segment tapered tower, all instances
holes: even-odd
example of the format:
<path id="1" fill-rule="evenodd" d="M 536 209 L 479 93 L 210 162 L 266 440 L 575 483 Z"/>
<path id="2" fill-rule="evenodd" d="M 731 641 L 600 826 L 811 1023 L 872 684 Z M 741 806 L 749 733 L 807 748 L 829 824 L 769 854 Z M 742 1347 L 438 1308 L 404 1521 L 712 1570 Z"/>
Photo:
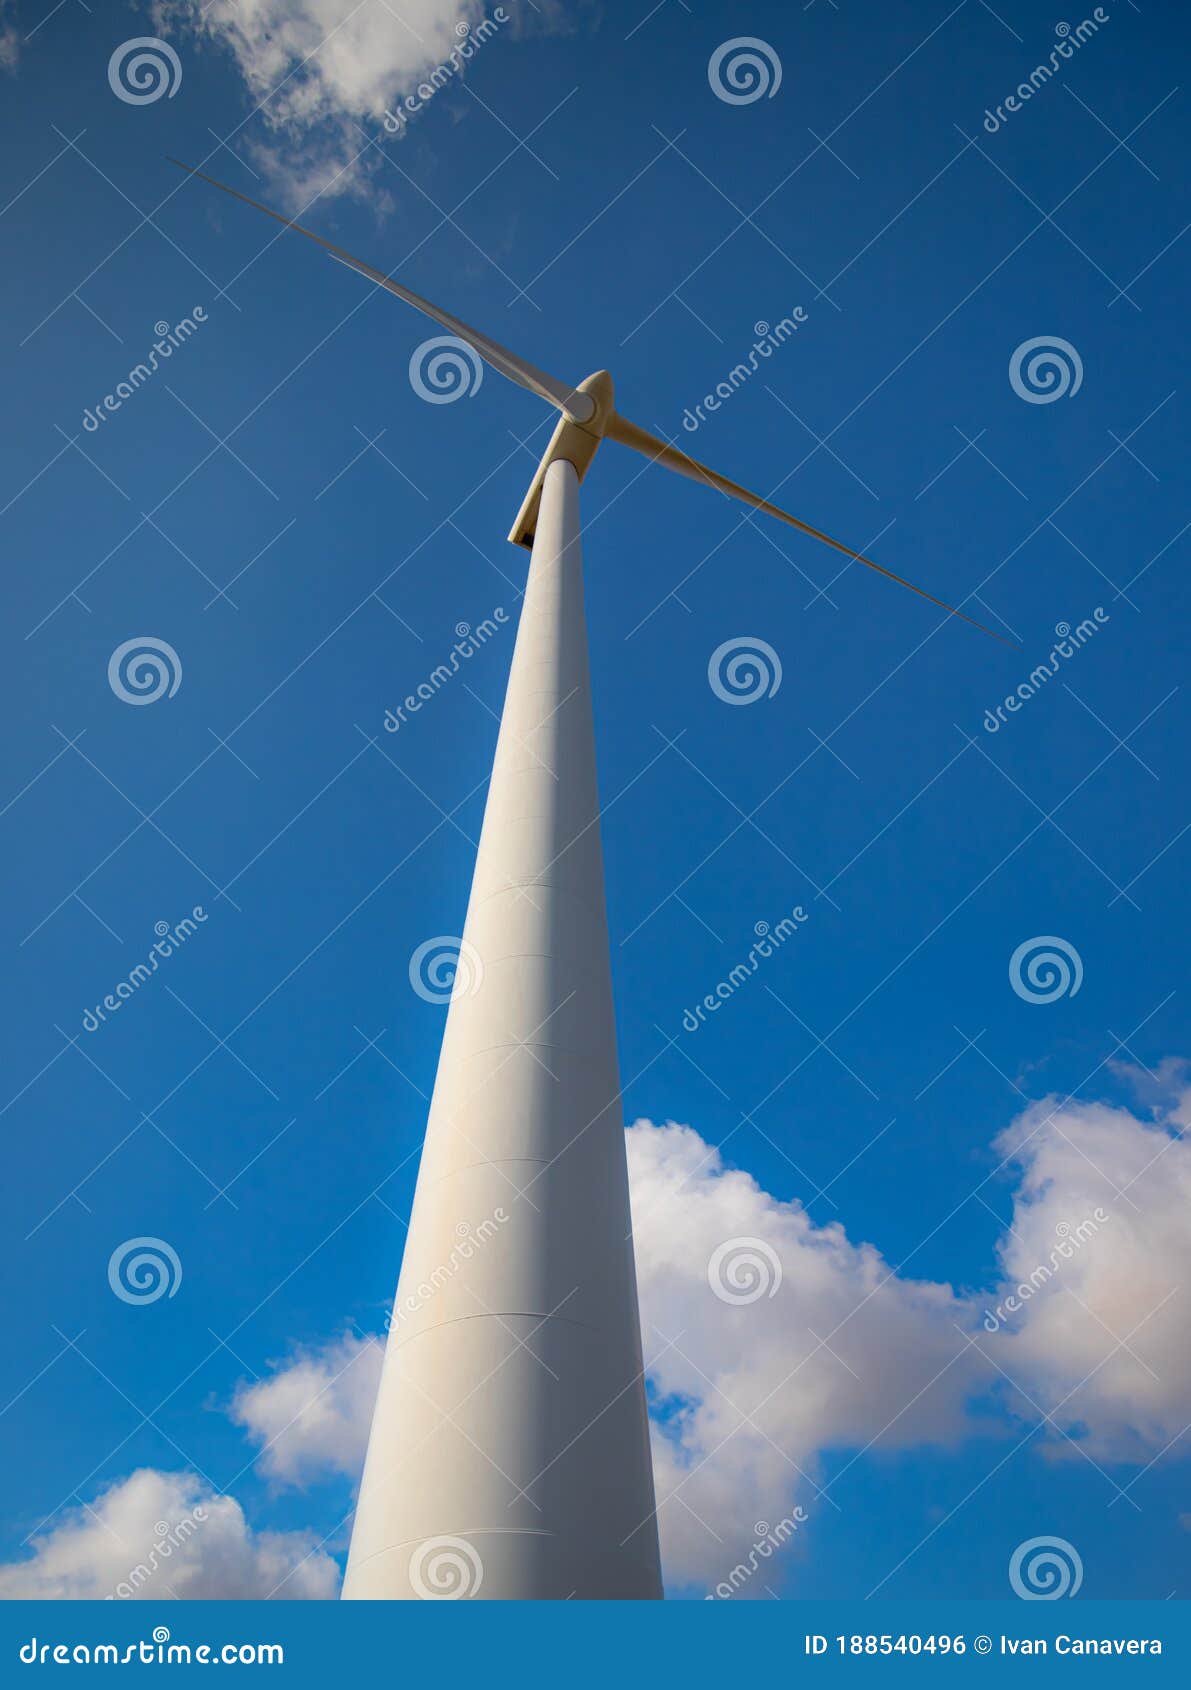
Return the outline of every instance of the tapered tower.
<path id="1" fill-rule="evenodd" d="M 450 1006 L 356 1516 L 343 1595 L 348 1598 L 475 1596 L 481 1599 L 659 1598 L 661 1587 L 611 987 L 579 535 L 577 471 L 558 458 L 540 476 L 533 549 L 464 931 L 461 965 Z"/>

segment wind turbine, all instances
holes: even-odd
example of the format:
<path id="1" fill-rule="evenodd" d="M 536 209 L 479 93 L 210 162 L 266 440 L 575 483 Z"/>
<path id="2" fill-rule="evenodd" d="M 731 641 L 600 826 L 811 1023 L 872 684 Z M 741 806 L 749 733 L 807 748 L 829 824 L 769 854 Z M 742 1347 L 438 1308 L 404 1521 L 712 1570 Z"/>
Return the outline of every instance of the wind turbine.
<path id="1" fill-rule="evenodd" d="M 298 232 L 467 343 L 489 366 L 555 407 L 561 415 L 508 538 L 532 552 L 472 885 L 355 1519 L 343 1594 L 345 1598 L 657 1599 L 662 1593 L 612 999 L 581 565 L 578 489 L 602 441 L 612 440 L 810 535 L 968 622 L 973 619 L 634 424 L 614 409 L 612 377 L 601 370 L 572 388 L 307 228 L 197 170 L 189 172 Z"/>

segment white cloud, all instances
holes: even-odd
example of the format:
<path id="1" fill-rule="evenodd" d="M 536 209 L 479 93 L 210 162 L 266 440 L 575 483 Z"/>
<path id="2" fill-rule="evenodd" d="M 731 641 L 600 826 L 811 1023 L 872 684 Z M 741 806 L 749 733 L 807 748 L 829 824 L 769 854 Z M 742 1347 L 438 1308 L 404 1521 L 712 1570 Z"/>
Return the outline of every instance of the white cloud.
<path id="1" fill-rule="evenodd" d="M 969 1312 L 949 1286 L 899 1279 L 871 1245 L 851 1243 L 841 1225 L 815 1226 L 799 1204 L 778 1202 L 745 1173 L 724 1168 L 720 1155 L 687 1126 L 637 1121 L 628 1134 L 636 1245 L 646 1353 L 655 1387 L 681 1404 L 655 1424 L 655 1468 L 666 1573 L 669 1582 L 715 1584 L 728 1573 L 760 1522 L 774 1523 L 800 1502 L 813 1524 L 816 1508 L 816 1463 L 821 1451 L 952 1441 L 969 1429 L 965 1403 L 980 1373 L 964 1334 Z M 709 1285 L 709 1261 L 732 1239 L 758 1239 L 781 1264 L 777 1290 L 747 1303 L 724 1302 Z"/>
<path id="2" fill-rule="evenodd" d="M 334 1599 L 341 1577 L 335 1561 L 319 1549 L 316 1536 L 303 1532 L 253 1532 L 235 1498 L 215 1494 L 195 1474 L 141 1469 L 102 1492 L 89 1506 L 74 1510 L 34 1539 L 30 1558 L 0 1566 L 0 1599 L 268 1599 Z"/>
<path id="3" fill-rule="evenodd" d="M 290 209 L 298 209 L 314 197 L 360 192 L 379 155 L 367 147 L 370 139 L 383 138 L 383 117 L 465 43 L 466 29 L 485 15 L 481 0 L 354 0 L 157 0 L 153 13 L 158 28 L 180 30 L 218 44 L 229 51 L 272 139 L 249 143 L 253 159 L 266 167 Z"/>
<path id="4" fill-rule="evenodd" d="M 19 27 L 6 15 L 10 8 L 10 0 L 0 0 L 0 68 L 15 75 L 19 61 L 21 41 Z"/>
<path id="5" fill-rule="evenodd" d="M 314 1479 L 337 1473 L 356 1481 L 362 1468 L 372 1408 L 379 1380 L 383 1347 L 379 1339 L 346 1333 L 320 1349 L 300 1351 L 260 1381 L 239 1388 L 230 1409 L 231 1418 L 263 1446 L 257 1464 L 265 1475 L 282 1483 L 301 1486 Z"/>
<path id="6" fill-rule="evenodd" d="M 774 1525 L 800 1505 L 809 1518 L 770 1569 L 740 1593 L 759 1596 L 813 1540 L 817 1517 L 832 1505 L 818 1496 L 824 1455 L 955 1444 L 977 1432 L 1013 1436 L 1050 1413 L 1043 1448 L 1077 1458 L 1067 1433 L 1098 1460 L 1147 1464 L 1179 1444 L 1191 1398 L 1191 1333 L 1180 1289 L 1191 1279 L 1191 1144 L 1180 1135 L 1191 1105 L 1184 1067 L 1166 1063 L 1139 1087 L 1152 1118 L 1104 1104 L 1046 1099 L 1025 1109 L 993 1146 L 1015 1182 L 1012 1225 L 1000 1239 L 983 1294 L 898 1276 L 872 1244 L 852 1242 L 841 1224 L 815 1225 L 798 1204 L 775 1199 L 686 1126 L 637 1121 L 627 1133 L 645 1347 L 656 1396 L 653 1432 L 665 1571 L 670 1588 L 708 1588 L 730 1575 L 762 1523 Z M 156 1595 L 166 1579 L 179 1596 L 264 1595 L 300 1596 L 334 1596 L 339 1570 L 305 1533 L 253 1533 L 234 1499 L 213 1497 L 195 1476 L 141 1471 L 37 1539 L 32 1560 L 0 1568 L 0 1595 L 104 1596 L 150 1556 L 158 1519 L 174 1524 L 201 1502 L 211 1515 L 139 1591 Z M 358 1482 L 380 1367 L 382 1341 L 347 1333 L 280 1361 L 265 1378 L 238 1389 L 229 1413 L 261 1447 L 257 1465 L 273 1481 L 300 1487 L 333 1473 Z M 752 1240 L 767 1279 L 754 1301 L 724 1301 L 708 1284 L 709 1263 L 729 1240 Z M 747 1295 L 754 1282 L 733 1276 L 730 1257 L 721 1270 L 730 1294 Z M 1019 1305 L 990 1333 L 985 1320 L 1012 1295 Z M 998 1397 L 1006 1411 L 994 1419 L 986 1404 Z"/>
<path id="7" fill-rule="evenodd" d="M 1022 1169 L 1012 1225 L 999 1250 L 1006 1286 L 1031 1285 L 1031 1275 L 1058 1256 L 1054 1271 L 993 1340 L 980 1342 L 1028 1398 L 1005 1386 L 1016 1412 L 1028 1418 L 1043 1408 L 1096 1459 L 1149 1462 L 1186 1429 L 1191 1401 L 1191 1324 L 1187 1303 L 1191 1272 L 1191 1143 L 1181 1136 L 1191 1094 L 1184 1087 L 1163 1105 L 1149 1087 L 1158 1118 L 1145 1122 L 1125 1108 L 1050 1099 L 1034 1104 L 1001 1136 L 995 1147 Z M 1060 1435 L 1054 1453 L 1076 1455 Z M 1107 1218 L 1092 1231 L 1086 1222 L 1098 1212 Z"/>

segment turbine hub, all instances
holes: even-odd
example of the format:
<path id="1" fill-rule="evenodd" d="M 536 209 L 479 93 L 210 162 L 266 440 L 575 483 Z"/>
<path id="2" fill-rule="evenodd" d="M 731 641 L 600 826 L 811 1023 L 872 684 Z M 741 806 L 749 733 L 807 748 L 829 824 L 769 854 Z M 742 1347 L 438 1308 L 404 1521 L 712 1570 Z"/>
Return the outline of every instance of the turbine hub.
<path id="1" fill-rule="evenodd" d="M 560 418 L 528 490 L 509 537 L 510 542 L 531 549 L 533 544 L 545 471 L 552 462 L 562 459 L 572 464 L 580 481 L 585 475 L 604 436 L 608 422 L 614 412 L 613 382 L 609 372 L 601 370 L 586 377 L 574 391 L 588 400 L 591 406 L 590 414 L 582 421 L 568 413 Z"/>

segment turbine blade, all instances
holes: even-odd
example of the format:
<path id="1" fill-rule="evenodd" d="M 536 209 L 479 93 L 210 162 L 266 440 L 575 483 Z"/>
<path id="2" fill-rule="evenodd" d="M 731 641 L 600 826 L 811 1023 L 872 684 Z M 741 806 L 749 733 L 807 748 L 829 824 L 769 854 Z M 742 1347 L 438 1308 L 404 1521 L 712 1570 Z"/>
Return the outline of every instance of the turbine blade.
<path id="1" fill-rule="evenodd" d="M 606 424 L 605 437 L 619 442 L 686 477 L 722 492 L 821 541 L 852 559 L 899 584 L 999 641 L 1012 646 L 1013 642 L 923 589 L 757 495 L 730 479 L 719 474 L 663 440 L 613 412 Z"/>
<path id="2" fill-rule="evenodd" d="M 594 403 L 589 396 L 552 377 L 493 340 L 318 234 L 245 194 L 167 155 L 168 161 L 184 171 L 252 207 L 322 247 L 335 258 L 420 311 L 466 343 L 488 364 L 502 375 L 546 401 L 578 423 L 588 422 L 594 413 Z"/>

